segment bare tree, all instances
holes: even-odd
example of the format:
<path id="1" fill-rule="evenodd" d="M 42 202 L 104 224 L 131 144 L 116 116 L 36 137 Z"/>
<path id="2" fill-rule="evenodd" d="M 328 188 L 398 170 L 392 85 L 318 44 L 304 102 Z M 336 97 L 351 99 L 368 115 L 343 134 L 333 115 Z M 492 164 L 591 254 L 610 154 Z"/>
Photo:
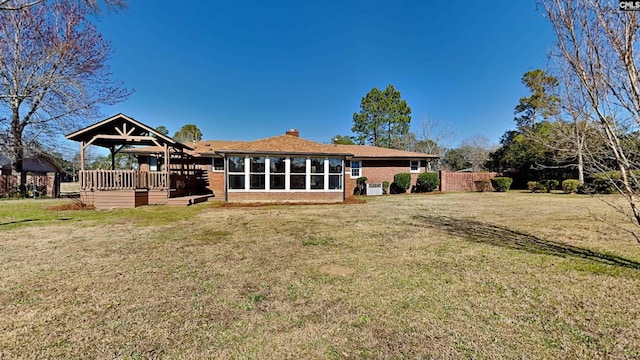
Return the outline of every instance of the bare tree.
<path id="1" fill-rule="evenodd" d="M 58 135 L 75 129 L 87 119 L 96 118 L 99 105 L 111 105 L 126 99 L 131 92 L 122 87 L 121 83 L 113 81 L 106 62 L 112 52 L 110 44 L 103 39 L 92 24 L 85 19 L 86 10 L 71 1 L 52 4 L 46 3 L 16 11 L 0 11 L 0 112 L 7 114 L 7 118 L 0 120 L 0 132 L 5 140 L 0 145 L 11 160 L 14 172 L 22 173 L 22 163 L 25 147 L 37 140 L 53 139 Z M 21 184 L 25 179 L 23 174 Z"/>
<path id="2" fill-rule="evenodd" d="M 425 115 L 422 120 L 421 137 L 418 141 L 419 151 L 429 154 L 438 155 L 443 155 L 448 143 L 450 143 L 456 136 L 455 131 L 451 128 Z"/>
<path id="3" fill-rule="evenodd" d="M 541 3 L 550 21 L 557 36 L 557 48 L 561 57 L 567 64 L 571 74 L 577 81 L 580 91 L 589 106 L 588 118 L 598 124 L 605 142 L 613 157 L 615 166 L 620 173 L 620 182 L 612 181 L 631 208 L 635 223 L 640 225 L 640 214 L 638 189 L 640 184 L 636 175 L 632 170 L 639 166 L 631 160 L 624 144 L 624 138 L 632 131 L 637 131 L 640 125 L 640 75 L 638 71 L 639 59 L 635 51 L 638 45 L 639 13 L 632 11 L 621 11 L 617 6 L 618 2 L 598 0 L 542 0 Z"/>
<path id="4" fill-rule="evenodd" d="M 94 13 L 99 13 L 103 7 L 110 10 L 115 11 L 127 8 L 127 3 L 123 0 L 105 0 L 101 1 L 95 0 L 77 0 L 76 2 Z M 28 8 L 29 7 L 40 4 L 45 2 L 47 0 L 0 0 L 0 11 L 4 10 L 9 11 L 16 11 Z"/>

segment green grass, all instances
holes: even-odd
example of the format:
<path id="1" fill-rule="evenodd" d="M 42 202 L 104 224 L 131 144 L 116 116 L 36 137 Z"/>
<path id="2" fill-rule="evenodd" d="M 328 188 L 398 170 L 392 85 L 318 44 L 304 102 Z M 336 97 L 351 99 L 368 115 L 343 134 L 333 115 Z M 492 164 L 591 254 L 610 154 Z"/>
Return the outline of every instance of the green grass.
<path id="1" fill-rule="evenodd" d="M 595 198 L 574 195 L 510 193 L 466 193 L 460 194 L 389 196 L 369 198 L 366 204 L 227 208 L 204 203 L 188 207 L 153 206 L 127 210 L 91 211 L 52 211 L 46 209 L 61 202 L 54 200 L 3 201 L 0 206 L 0 358 L 232 358 L 260 359 L 303 358 L 333 359 L 472 358 L 638 358 L 640 354 L 640 247 L 625 230 L 633 229 L 624 218 Z"/>

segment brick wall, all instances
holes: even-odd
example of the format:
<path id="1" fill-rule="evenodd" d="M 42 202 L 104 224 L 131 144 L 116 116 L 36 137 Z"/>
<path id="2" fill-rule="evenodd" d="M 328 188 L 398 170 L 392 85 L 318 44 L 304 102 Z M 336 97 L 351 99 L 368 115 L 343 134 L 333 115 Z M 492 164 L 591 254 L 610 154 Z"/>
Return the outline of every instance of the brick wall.
<path id="1" fill-rule="evenodd" d="M 343 202 L 343 192 L 317 192 L 313 191 L 303 192 L 255 192 L 228 192 L 228 202 Z"/>
<path id="2" fill-rule="evenodd" d="M 208 174 L 209 183 L 207 188 L 213 191 L 215 199 L 220 199 L 224 200 L 224 186 L 225 188 L 224 179 L 224 171 L 209 171 Z"/>
<path id="3" fill-rule="evenodd" d="M 440 191 L 444 192 L 467 191 L 478 191 L 475 184 L 475 181 L 484 180 L 489 180 L 497 176 L 497 173 L 489 172 L 476 172 L 472 173 L 452 172 L 440 171 Z M 491 190 L 490 186 L 489 190 Z"/>
<path id="4" fill-rule="evenodd" d="M 421 162 L 420 172 L 414 173 L 410 172 L 410 160 L 406 159 L 400 160 L 362 160 L 362 166 L 361 175 L 367 177 L 367 183 L 381 183 L 384 181 L 388 181 L 390 185 L 393 181 L 394 175 L 399 173 L 411 173 L 411 185 L 415 185 L 419 174 L 425 172 L 425 164 Z M 347 195 L 352 195 L 357 184 L 356 182 L 356 178 L 351 178 L 351 171 L 350 167 L 346 167 L 345 176 L 345 187 Z"/>

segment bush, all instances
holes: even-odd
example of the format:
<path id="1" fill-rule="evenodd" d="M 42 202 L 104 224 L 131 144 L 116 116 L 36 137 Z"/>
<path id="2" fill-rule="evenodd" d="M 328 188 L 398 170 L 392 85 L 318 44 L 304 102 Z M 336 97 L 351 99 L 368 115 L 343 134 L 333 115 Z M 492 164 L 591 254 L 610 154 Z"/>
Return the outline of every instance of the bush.
<path id="1" fill-rule="evenodd" d="M 366 195 L 366 187 L 367 177 L 358 177 L 356 181 L 357 185 L 355 189 L 354 190 L 354 195 Z"/>
<path id="2" fill-rule="evenodd" d="M 548 192 L 548 190 L 544 183 L 540 182 L 532 181 L 528 181 L 527 186 L 528 190 L 535 193 Z"/>
<path id="3" fill-rule="evenodd" d="M 559 181 L 554 179 L 550 179 L 548 180 L 544 180 L 540 182 L 544 185 L 545 189 L 546 187 L 546 192 L 550 192 L 553 190 L 557 189 L 559 185 Z"/>
<path id="4" fill-rule="evenodd" d="M 622 187 L 621 173 L 618 171 L 612 170 L 614 171 L 610 171 L 593 174 L 589 177 L 588 182 L 587 188 L 589 192 L 595 192 L 601 194 L 610 194 L 617 193 L 616 185 Z M 640 177 L 640 170 L 634 170 L 633 173 L 636 177 Z M 636 191 L 640 190 L 632 184 L 632 186 Z"/>
<path id="5" fill-rule="evenodd" d="M 481 192 L 485 192 L 491 190 L 491 184 L 490 180 L 486 179 L 482 179 L 484 180 L 480 180 L 474 181 L 474 184 L 477 191 Z"/>
<path id="6" fill-rule="evenodd" d="M 577 193 L 580 186 L 580 181 L 575 179 L 567 179 L 562 182 L 562 188 L 565 193 Z"/>
<path id="7" fill-rule="evenodd" d="M 431 192 L 437 189 L 439 185 L 439 177 L 437 173 L 433 172 L 426 172 L 421 174 L 417 177 L 416 186 L 416 192 Z"/>
<path id="8" fill-rule="evenodd" d="M 411 184 L 411 175 L 408 173 L 399 173 L 395 175 L 394 176 L 394 181 L 391 185 L 392 193 L 404 193 L 410 188 Z"/>
<path id="9" fill-rule="evenodd" d="M 513 181 L 513 179 L 509 177 L 496 177 L 492 179 L 491 178 L 491 183 L 496 192 L 508 192 Z"/>
<path id="10" fill-rule="evenodd" d="M 390 185 L 389 181 L 384 181 L 383 180 L 382 185 L 383 194 L 387 194 L 389 189 L 389 185 Z"/>

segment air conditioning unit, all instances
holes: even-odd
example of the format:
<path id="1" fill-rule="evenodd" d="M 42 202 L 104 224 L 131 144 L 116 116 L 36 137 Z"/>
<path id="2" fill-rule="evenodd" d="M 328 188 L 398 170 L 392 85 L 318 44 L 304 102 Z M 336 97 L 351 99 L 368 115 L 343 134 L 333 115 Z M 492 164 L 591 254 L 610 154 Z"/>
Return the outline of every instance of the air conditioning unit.
<path id="1" fill-rule="evenodd" d="M 383 183 L 367 183 L 366 195 L 370 196 L 374 196 L 383 195 L 382 184 Z"/>

